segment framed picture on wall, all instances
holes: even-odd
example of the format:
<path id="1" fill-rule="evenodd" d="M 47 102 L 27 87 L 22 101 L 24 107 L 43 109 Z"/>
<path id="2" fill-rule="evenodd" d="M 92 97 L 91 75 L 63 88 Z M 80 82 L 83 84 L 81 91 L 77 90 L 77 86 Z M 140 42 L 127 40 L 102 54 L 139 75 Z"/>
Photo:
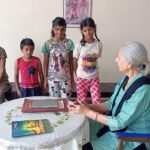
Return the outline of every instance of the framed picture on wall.
<path id="1" fill-rule="evenodd" d="M 63 0 L 63 12 L 64 18 L 65 18 L 67 23 L 67 27 L 79 27 L 81 20 L 82 20 L 87 17 L 90 17 L 91 16 L 91 12 L 92 0 Z"/>

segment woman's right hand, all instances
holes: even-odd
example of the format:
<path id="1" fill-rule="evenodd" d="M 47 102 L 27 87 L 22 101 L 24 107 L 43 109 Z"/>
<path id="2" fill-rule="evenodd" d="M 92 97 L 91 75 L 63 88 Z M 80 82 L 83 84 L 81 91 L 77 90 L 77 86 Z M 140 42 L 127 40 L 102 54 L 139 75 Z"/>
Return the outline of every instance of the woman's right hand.
<path id="1" fill-rule="evenodd" d="M 73 103 L 72 104 L 68 104 L 68 106 L 67 106 L 70 112 L 76 113 L 77 114 L 81 114 L 82 113 L 82 109 L 81 105 Z"/>
<path id="2" fill-rule="evenodd" d="M 86 115 L 86 113 L 89 109 L 88 106 L 77 101 L 73 103 L 73 102 L 70 103 L 69 101 L 68 107 L 69 111 L 77 114 L 82 114 Z"/>

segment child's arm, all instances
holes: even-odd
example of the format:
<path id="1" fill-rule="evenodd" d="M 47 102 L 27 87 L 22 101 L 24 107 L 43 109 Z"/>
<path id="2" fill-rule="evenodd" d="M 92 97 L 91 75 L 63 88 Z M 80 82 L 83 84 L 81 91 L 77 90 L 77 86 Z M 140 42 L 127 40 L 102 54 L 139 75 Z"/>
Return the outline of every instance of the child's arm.
<path id="1" fill-rule="evenodd" d="M 74 80 L 73 79 L 73 52 L 71 50 L 69 53 L 69 57 L 70 69 L 71 80 L 72 84 Z"/>
<path id="2" fill-rule="evenodd" d="M 20 90 L 19 79 L 19 70 L 17 62 L 17 61 L 16 59 L 14 70 L 14 76 L 15 84 L 18 97 L 19 96 L 21 96 Z"/>
<path id="3" fill-rule="evenodd" d="M 43 88 L 44 78 L 43 74 L 42 65 L 40 59 L 39 60 L 39 74 L 40 82 L 40 86 L 42 90 L 42 94 L 45 94 L 43 92 Z"/>
<path id="4" fill-rule="evenodd" d="M 45 54 L 44 52 L 44 58 L 43 65 L 44 79 L 44 85 L 45 93 L 47 91 L 48 87 L 48 78 L 47 80 L 48 75 L 48 71 L 49 59 L 49 55 L 47 51 Z"/>
<path id="5" fill-rule="evenodd" d="M 5 58 L 1 58 L 0 61 L 0 82 L 2 79 L 5 71 L 5 67 L 6 59 Z"/>
<path id="6" fill-rule="evenodd" d="M 78 65 L 77 63 L 78 59 L 74 57 L 73 58 L 73 71 L 75 75 L 75 79 L 76 77 L 76 73 Z"/>

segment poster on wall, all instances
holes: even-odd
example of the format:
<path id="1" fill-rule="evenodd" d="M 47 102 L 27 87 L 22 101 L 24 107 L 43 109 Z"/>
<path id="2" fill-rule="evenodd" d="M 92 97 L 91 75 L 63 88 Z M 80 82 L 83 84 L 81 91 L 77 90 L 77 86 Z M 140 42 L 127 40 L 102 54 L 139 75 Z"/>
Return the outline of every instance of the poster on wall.
<path id="1" fill-rule="evenodd" d="M 65 18 L 67 23 L 67 27 L 79 27 L 81 20 L 82 20 L 87 17 L 90 17 L 91 15 L 91 10 L 92 0 L 64 0 L 63 3 L 64 1 L 63 12 L 64 18 Z"/>

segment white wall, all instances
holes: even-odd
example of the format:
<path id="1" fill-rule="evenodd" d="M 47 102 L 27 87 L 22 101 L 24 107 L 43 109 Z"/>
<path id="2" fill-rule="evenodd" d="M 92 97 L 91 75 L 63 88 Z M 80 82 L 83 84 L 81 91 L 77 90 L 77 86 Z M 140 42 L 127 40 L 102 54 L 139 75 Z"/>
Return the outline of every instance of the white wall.
<path id="1" fill-rule="evenodd" d="M 93 0 L 92 7 L 92 15 L 97 25 L 98 31 L 97 33 L 103 44 L 103 56 L 101 60 L 100 69 L 101 82 L 117 82 L 121 76 L 117 69 L 117 66 L 114 60 L 118 50 L 121 44 L 126 41 L 131 40 L 136 40 L 140 41 L 144 43 L 150 54 L 150 44 L 149 40 L 150 36 L 150 10 L 149 8 L 150 4 L 150 0 Z M 0 0 L 0 45 L 5 48 L 8 56 L 6 68 L 11 81 L 13 81 L 13 70 L 14 62 L 16 58 L 21 56 L 19 45 L 22 38 L 28 37 L 33 39 L 36 45 L 34 54 L 38 56 L 43 60 L 43 56 L 41 52 L 41 48 L 44 42 L 50 37 L 51 25 L 51 21 L 57 16 L 63 16 L 63 0 Z M 67 36 L 72 39 L 75 43 L 79 41 L 81 37 L 79 28 L 67 28 Z"/>

